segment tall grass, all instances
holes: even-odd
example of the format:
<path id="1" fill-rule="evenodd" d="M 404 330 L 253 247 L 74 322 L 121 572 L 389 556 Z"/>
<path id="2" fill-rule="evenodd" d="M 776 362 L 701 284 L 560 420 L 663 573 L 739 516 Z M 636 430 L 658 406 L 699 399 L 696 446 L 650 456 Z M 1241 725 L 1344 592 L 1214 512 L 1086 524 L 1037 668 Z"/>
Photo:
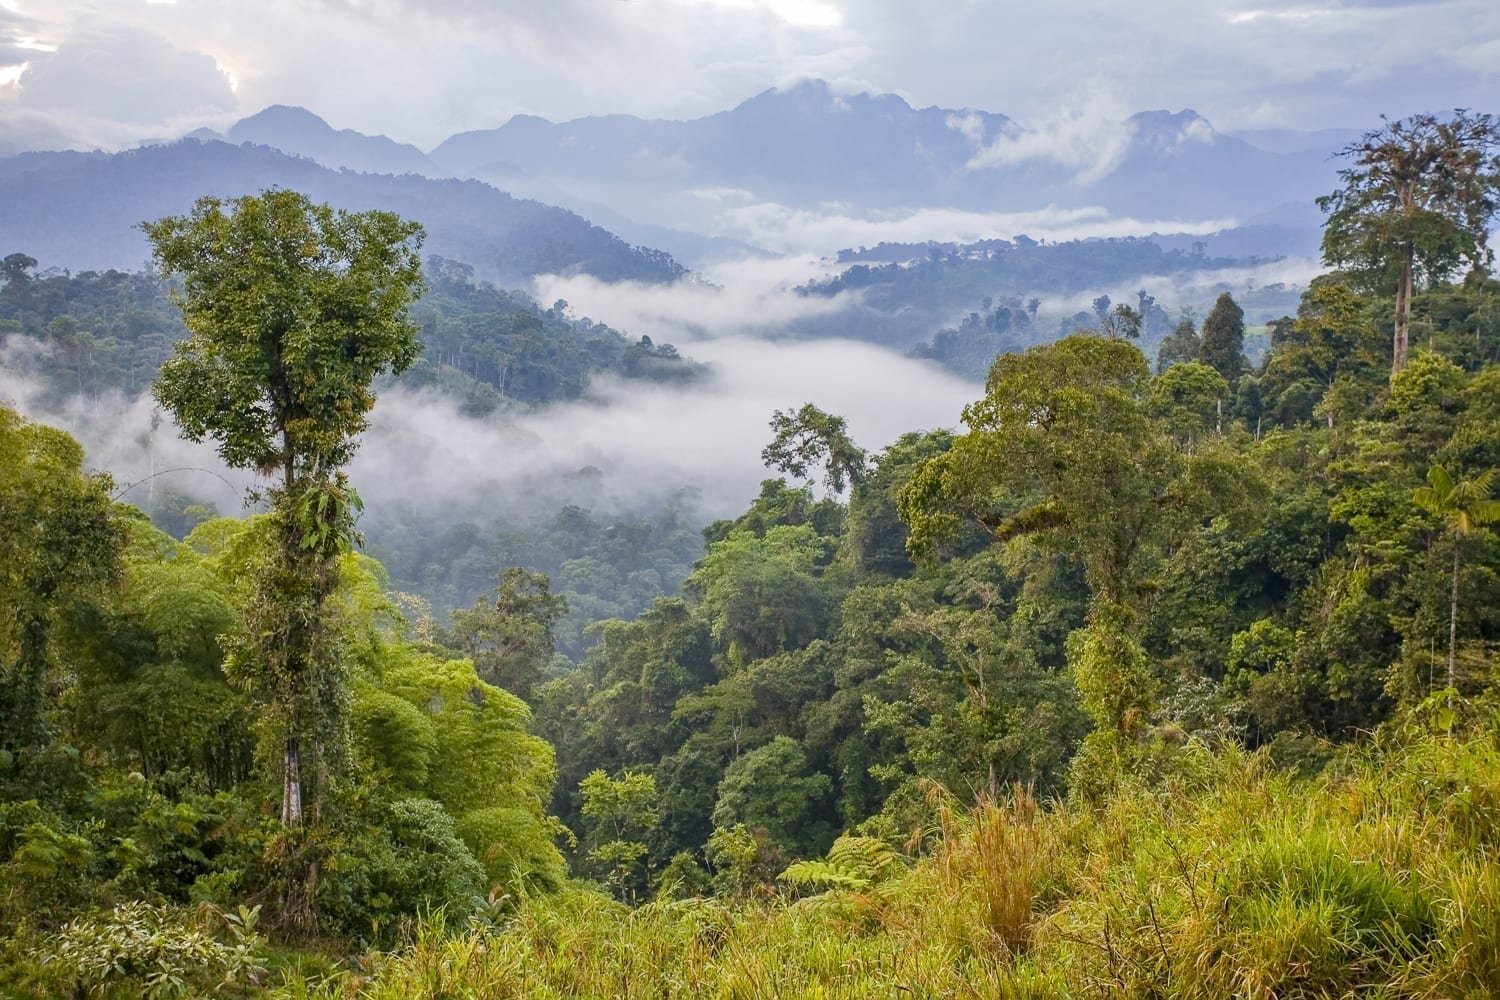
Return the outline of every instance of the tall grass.
<path id="1" fill-rule="evenodd" d="M 433 923 L 402 952 L 368 957 L 362 971 L 323 985 L 289 982 L 279 996 L 375 1000 L 452 997 L 716 998 L 995 997 L 1500 997 L 1500 756 L 1492 742 L 1431 738 L 1351 754 L 1319 779 L 1299 780 L 1278 772 L 1261 756 L 1235 752 L 1194 757 L 1188 779 L 1121 788 L 1101 806 L 1038 805 L 1024 791 L 944 823 L 941 842 L 929 856 L 886 880 L 799 899 L 793 894 L 732 905 L 713 899 L 651 904 L 632 911 L 581 887 L 529 904 L 505 925 L 451 938 Z"/>

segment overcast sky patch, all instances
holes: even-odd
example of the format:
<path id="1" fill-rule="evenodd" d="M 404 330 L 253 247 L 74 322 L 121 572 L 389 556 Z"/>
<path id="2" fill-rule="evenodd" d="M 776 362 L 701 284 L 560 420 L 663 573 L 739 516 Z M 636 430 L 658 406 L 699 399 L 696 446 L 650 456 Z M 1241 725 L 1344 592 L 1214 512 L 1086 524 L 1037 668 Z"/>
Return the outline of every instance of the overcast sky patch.
<path id="1" fill-rule="evenodd" d="M 1223 132 L 1243 127 L 1365 127 L 1417 111 L 1500 106 L 1500 5 L 1491 0 L 1167 0 L 1130 5 L 1093 0 L 1026 6 L 985 3 L 914 4 L 901 0 L 512 0 L 233 0 L 173 4 L 93 0 L 0 0 L 0 67 L 28 63 L 16 95 L 0 104 L 0 142 L 14 143 L 20 109 L 64 116 L 51 130 L 97 146 L 116 141 L 121 123 L 152 137 L 179 123 L 220 124 L 277 102 L 306 106 L 338 126 L 383 134 L 429 148 L 456 131 L 497 126 L 522 111 L 555 120 L 608 112 L 677 119 L 712 114 L 779 83 L 806 77 L 829 79 L 839 89 L 900 93 L 917 106 L 985 109 L 1010 116 L 1031 129 L 1030 146 L 986 140 L 991 157 L 1058 156 L 1083 163 L 1089 154 L 1081 126 L 1094 118 L 1065 111 L 1081 80 L 1094 81 L 1124 111 L 1195 108 Z M 15 43 L 24 35 L 58 47 L 48 58 L 19 58 Z"/>

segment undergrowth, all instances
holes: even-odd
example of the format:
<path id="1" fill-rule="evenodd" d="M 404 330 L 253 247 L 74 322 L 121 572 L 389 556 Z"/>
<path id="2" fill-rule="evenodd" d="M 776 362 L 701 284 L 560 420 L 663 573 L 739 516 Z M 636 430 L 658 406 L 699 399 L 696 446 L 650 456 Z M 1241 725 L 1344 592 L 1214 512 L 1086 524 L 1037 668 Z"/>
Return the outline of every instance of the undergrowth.
<path id="1" fill-rule="evenodd" d="M 1198 751 L 1191 766 L 1150 786 L 1125 782 L 1100 806 L 1036 803 L 1022 790 L 964 816 L 946 816 L 936 850 L 908 866 L 860 838 L 847 838 L 825 862 L 794 865 L 774 898 L 661 900 L 632 910 L 581 886 L 528 903 L 507 919 L 452 936 L 434 919 L 403 950 L 364 957 L 357 970 L 321 980 L 293 976 L 277 990 L 277 997 L 376 1000 L 404 998 L 1024 997 L 1490 997 L 1500 995 L 1500 760 L 1493 742 L 1427 738 L 1355 751 L 1312 780 L 1277 771 L 1262 754 Z"/>

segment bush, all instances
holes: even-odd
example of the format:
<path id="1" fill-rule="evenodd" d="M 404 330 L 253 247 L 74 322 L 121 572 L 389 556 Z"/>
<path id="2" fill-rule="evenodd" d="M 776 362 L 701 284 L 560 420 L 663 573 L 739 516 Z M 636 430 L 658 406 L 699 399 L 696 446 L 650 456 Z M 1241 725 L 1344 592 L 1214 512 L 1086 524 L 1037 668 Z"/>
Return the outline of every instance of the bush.
<path id="1" fill-rule="evenodd" d="M 415 918 L 426 913 L 441 913 L 449 926 L 459 926 L 471 912 L 484 904 L 486 881 L 484 869 L 457 834 L 452 817 L 437 803 L 427 799 L 403 799 L 382 806 L 334 850 L 319 885 L 318 907 L 331 924 L 324 930 L 373 942 L 389 942 L 399 931 L 415 926 Z"/>
<path id="2" fill-rule="evenodd" d="M 165 998 L 208 995 L 225 996 L 245 995 L 258 986 L 265 973 L 263 944 L 256 930 L 258 908 L 226 914 L 207 906 L 191 913 L 174 908 L 131 902 L 117 906 L 104 915 L 73 920 L 63 929 L 46 961 L 55 974 L 54 983 L 60 990 L 99 997 Z"/>

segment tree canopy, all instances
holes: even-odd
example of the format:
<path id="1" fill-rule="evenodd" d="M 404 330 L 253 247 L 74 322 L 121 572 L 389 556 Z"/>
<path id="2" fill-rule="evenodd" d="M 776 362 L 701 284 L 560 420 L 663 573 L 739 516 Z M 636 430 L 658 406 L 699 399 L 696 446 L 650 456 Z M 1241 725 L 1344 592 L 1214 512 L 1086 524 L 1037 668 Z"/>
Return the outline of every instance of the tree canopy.
<path id="1" fill-rule="evenodd" d="M 1458 110 L 1448 119 L 1425 113 L 1385 124 L 1341 151 L 1354 164 L 1340 171 L 1342 187 L 1317 202 L 1328 215 L 1322 241 L 1324 262 L 1345 269 L 1371 290 L 1394 290 L 1396 299 L 1392 371 L 1402 370 L 1407 360 L 1412 301 L 1416 288 L 1448 279 L 1461 263 L 1479 271 L 1488 268 L 1494 258 L 1488 246 L 1489 227 L 1500 203 L 1500 125 L 1493 116 Z"/>

